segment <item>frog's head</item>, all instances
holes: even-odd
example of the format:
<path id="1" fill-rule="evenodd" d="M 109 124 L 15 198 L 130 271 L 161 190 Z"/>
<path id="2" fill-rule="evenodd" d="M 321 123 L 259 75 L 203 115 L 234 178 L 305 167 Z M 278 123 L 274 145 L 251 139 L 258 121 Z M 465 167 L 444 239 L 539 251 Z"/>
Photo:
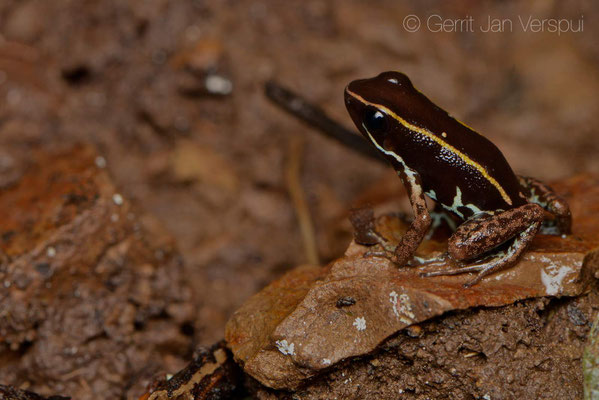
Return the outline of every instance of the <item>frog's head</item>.
<path id="1" fill-rule="evenodd" d="M 398 120 L 414 114 L 415 103 L 411 100 L 419 94 L 405 74 L 391 71 L 382 73 L 373 78 L 357 80 L 350 83 L 345 90 L 345 105 L 353 121 L 362 134 L 379 149 L 393 147 L 393 139 L 399 133 L 394 132 L 402 127 Z"/>

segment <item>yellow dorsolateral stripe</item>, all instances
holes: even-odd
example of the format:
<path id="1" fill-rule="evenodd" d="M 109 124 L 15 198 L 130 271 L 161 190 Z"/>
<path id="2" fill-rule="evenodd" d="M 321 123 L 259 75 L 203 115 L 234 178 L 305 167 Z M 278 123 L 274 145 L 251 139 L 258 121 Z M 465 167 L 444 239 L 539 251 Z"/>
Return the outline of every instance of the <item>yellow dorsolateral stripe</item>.
<path id="1" fill-rule="evenodd" d="M 349 94 L 364 104 L 372 106 L 383 111 L 411 131 L 419 133 L 431 139 L 444 148 L 452 152 L 462 159 L 464 162 L 478 170 L 484 178 L 488 180 L 500 193 L 507 204 L 512 205 L 512 201 L 498 181 L 488 174 L 486 169 L 456 148 L 447 143 L 437 136 L 428 130 L 409 123 L 391 110 L 384 106 L 370 102 L 348 89 L 346 89 Z"/>

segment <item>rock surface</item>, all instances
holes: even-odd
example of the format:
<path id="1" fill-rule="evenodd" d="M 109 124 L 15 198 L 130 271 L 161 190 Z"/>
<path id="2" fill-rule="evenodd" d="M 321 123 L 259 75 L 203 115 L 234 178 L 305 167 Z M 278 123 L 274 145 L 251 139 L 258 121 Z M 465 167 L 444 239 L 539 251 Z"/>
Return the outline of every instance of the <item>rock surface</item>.
<path id="1" fill-rule="evenodd" d="M 253 397 L 261 400 L 286 399 L 316 400 L 321 399 L 368 400 L 452 400 L 457 399 L 504 400 L 529 399 L 558 400 L 581 400 L 583 391 L 581 364 L 581 356 L 589 330 L 589 325 L 599 306 L 599 298 L 596 286 L 593 291 L 579 297 L 528 299 L 503 307 L 482 307 L 449 313 L 401 331 L 380 345 L 373 353 L 341 362 L 308 381 L 298 389 L 291 392 L 274 390 L 259 386 L 254 388 Z"/>
<path id="2" fill-rule="evenodd" d="M 194 308 L 189 305 L 191 293 L 185 281 L 181 261 L 171 239 L 151 219 L 138 217 L 130 203 L 117 191 L 91 148 L 80 146 L 53 152 L 32 152 L 28 167 L 18 182 L 0 191 L 0 382 L 18 387 L 27 387 L 43 395 L 59 393 L 78 399 L 119 398 L 137 380 L 162 368 L 180 368 L 187 353 L 191 353 L 191 337 L 182 333 L 182 327 L 194 319 Z"/>
<path id="3" fill-rule="evenodd" d="M 235 364 L 229 350 L 225 346 L 225 342 L 220 342 L 209 348 L 201 348 L 197 350 L 193 360 L 186 367 L 170 378 L 161 380 L 152 385 L 149 391 L 141 396 L 139 400 L 166 400 L 170 399 L 189 400 L 227 400 L 235 397 L 235 393 L 239 386 L 241 375 L 240 367 Z"/>
<path id="4" fill-rule="evenodd" d="M 352 244 L 344 256 L 324 268 L 305 266 L 293 270 L 250 299 L 236 312 L 227 325 L 226 338 L 235 357 L 244 367 L 245 371 L 266 386 L 279 389 L 296 389 L 307 379 L 347 358 L 369 354 L 386 339 L 402 329 L 451 311 L 483 306 L 504 306 L 527 298 L 577 296 L 587 290 L 599 268 L 599 253 L 595 250 L 599 244 L 599 178 L 586 176 L 573 178 L 554 187 L 569 200 L 574 218 L 572 235 L 565 238 L 543 235 L 538 236 L 529 250 L 516 266 L 489 277 L 473 287 L 465 289 L 462 285 L 473 277 L 467 274 L 451 277 L 422 278 L 418 275 L 422 268 L 397 268 L 384 258 L 362 257 L 369 248 Z M 401 219 L 383 216 L 376 221 L 379 230 L 388 234 L 401 233 Z M 444 243 L 429 241 L 420 246 L 419 256 L 434 255 L 444 250 Z"/>
<path id="5" fill-rule="evenodd" d="M 55 396 L 45 397 L 41 396 L 33 392 L 18 389 L 0 384 L 0 400 L 71 400 L 70 397 L 66 397 L 54 395 Z"/>

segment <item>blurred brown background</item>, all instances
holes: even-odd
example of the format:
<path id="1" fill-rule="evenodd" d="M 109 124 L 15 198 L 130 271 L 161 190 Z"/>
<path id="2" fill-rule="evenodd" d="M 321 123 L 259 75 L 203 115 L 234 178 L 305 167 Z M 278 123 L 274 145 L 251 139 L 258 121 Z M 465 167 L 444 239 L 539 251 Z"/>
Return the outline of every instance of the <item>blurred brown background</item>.
<path id="1" fill-rule="evenodd" d="M 263 82 L 274 77 L 323 107 L 344 124 L 351 125 L 343 106 L 342 88 L 351 80 L 374 75 L 385 70 L 400 70 L 408 74 L 419 89 L 444 108 L 494 141 L 503 151 L 515 171 L 550 181 L 584 171 L 599 172 L 599 39 L 599 3 L 591 1 L 367 1 L 351 0 L 327 1 L 18 1 L 3 1 L 0 6 L 0 188 L 12 185 L 26 168 L 33 148 L 53 148 L 81 142 L 94 144 L 122 194 L 161 222 L 175 238 L 184 259 L 188 281 L 196 292 L 197 320 L 193 328 L 194 344 L 209 344 L 222 337 L 225 321 L 245 299 L 281 273 L 306 260 L 294 208 L 288 194 L 284 175 L 292 136 L 305 138 L 301 179 L 316 229 L 319 254 L 324 262 L 342 253 L 350 238 L 346 217 L 349 207 L 373 186 L 388 185 L 398 192 L 401 185 L 390 169 L 365 159 L 316 134 L 268 102 L 263 95 Z M 563 19 L 580 32 L 525 32 L 522 26 L 530 17 Z M 448 32 L 431 32 L 426 21 L 472 18 L 474 33 L 447 28 Z M 233 83 L 231 94 L 218 96 L 205 91 L 205 77 L 213 75 Z M 512 32 L 482 33 L 489 17 L 512 20 Z M 420 30 L 408 32 L 402 23 L 412 13 L 421 20 Z"/>

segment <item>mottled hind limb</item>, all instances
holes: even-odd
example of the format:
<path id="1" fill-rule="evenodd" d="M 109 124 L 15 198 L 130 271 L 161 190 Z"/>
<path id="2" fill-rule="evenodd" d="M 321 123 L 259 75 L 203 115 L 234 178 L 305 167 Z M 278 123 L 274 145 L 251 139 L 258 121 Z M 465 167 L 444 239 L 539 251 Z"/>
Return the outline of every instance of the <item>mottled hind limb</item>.
<path id="1" fill-rule="evenodd" d="M 520 184 L 525 191 L 527 199 L 530 203 L 538 204 L 555 216 L 555 222 L 560 234 L 571 234 L 571 214 L 568 203 L 552 189 L 549 186 L 538 180 L 530 177 L 518 176 Z"/>
<path id="2" fill-rule="evenodd" d="M 514 265 L 537 233 L 545 216 L 544 210 L 538 204 L 527 204 L 520 207 L 494 214 L 474 217 L 460 225 L 448 242 L 448 251 L 452 259 L 462 262 L 476 258 L 492 252 L 482 261 L 450 269 L 423 273 L 422 276 L 456 275 L 468 272 L 478 272 L 477 276 L 464 286 L 471 286 L 477 283 L 484 277 L 490 274 Z M 511 239 L 512 241 L 507 249 L 492 251 Z"/>

